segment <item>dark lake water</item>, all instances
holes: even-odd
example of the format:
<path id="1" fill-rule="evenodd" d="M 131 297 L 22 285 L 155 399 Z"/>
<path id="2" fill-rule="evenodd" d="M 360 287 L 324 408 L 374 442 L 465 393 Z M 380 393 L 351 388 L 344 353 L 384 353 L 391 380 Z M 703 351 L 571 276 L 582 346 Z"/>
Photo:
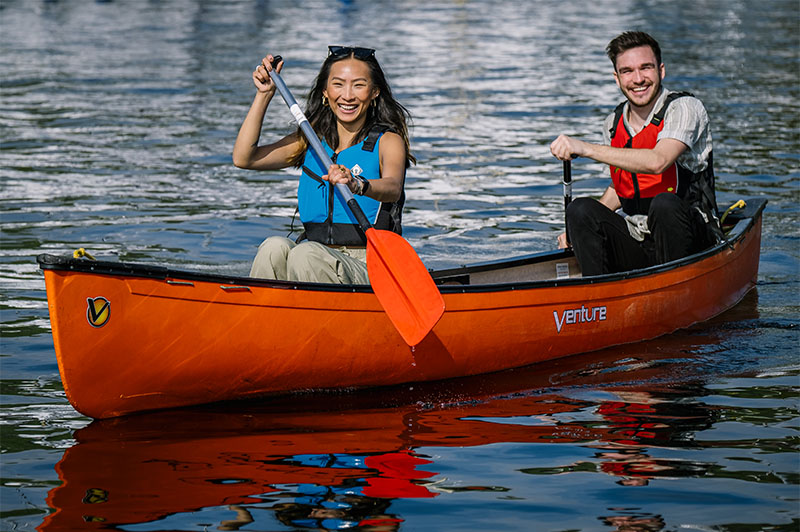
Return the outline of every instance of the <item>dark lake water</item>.
<path id="1" fill-rule="evenodd" d="M 415 530 L 517 530 L 724 531 L 797 530 L 800 525 L 800 358 L 800 111 L 800 6 L 796 0 L 753 2 L 741 0 L 549 2 L 246 0 L 89 1 L 1 0 L 0 5 L 0 212 L 1 449 L 0 530 Z M 599 142 L 601 120 L 620 99 L 603 48 L 620 30 L 647 29 L 662 43 L 670 89 L 692 91 L 705 102 L 712 120 L 719 204 L 759 195 L 770 200 L 765 213 L 758 285 L 736 308 L 710 321 L 666 337 L 491 376 L 372 392 L 300 396 L 270 401 L 180 410 L 93 423 L 69 406 L 58 375 L 42 277 L 34 260 L 38 253 L 64 254 L 83 246 L 99 257 L 245 275 L 258 243 L 267 235 L 288 233 L 296 199 L 293 172 L 256 173 L 231 166 L 232 144 L 253 95 L 251 72 L 266 50 L 285 56 L 284 78 L 298 97 L 305 94 L 331 43 L 375 46 L 397 96 L 413 114 L 412 149 L 420 162 L 409 174 L 403 233 L 427 265 L 439 267 L 551 249 L 563 220 L 559 162 L 549 155 L 548 144 L 561 131 Z M 608 182 L 601 166 L 580 160 L 574 164 L 575 195 L 599 195 Z M 289 132 L 291 117 L 276 97 L 261 138 Z"/>

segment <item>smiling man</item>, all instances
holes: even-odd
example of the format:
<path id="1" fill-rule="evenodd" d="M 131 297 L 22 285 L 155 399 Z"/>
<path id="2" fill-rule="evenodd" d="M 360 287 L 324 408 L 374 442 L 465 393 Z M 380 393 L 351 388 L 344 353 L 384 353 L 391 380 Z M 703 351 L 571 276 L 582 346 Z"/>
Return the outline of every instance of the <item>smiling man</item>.
<path id="1" fill-rule="evenodd" d="M 604 145 L 590 143 L 562 134 L 550 145 L 551 153 L 560 160 L 586 157 L 609 165 L 612 182 L 600 199 L 578 198 L 567 208 L 567 232 L 559 236 L 559 247 L 566 247 L 568 234 L 584 277 L 641 268 L 674 260 L 702 250 L 714 244 L 720 236 L 715 196 L 711 137 L 708 117 L 702 102 L 688 93 L 668 91 L 661 85 L 666 73 L 659 44 L 648 33 L 633 31 L 622 33 L 608 44 L 607 53 L 614 66 L 614 80 L 626 99 L 604 120 Z M 621 207 L 625 217 L 615 214 Z"/>

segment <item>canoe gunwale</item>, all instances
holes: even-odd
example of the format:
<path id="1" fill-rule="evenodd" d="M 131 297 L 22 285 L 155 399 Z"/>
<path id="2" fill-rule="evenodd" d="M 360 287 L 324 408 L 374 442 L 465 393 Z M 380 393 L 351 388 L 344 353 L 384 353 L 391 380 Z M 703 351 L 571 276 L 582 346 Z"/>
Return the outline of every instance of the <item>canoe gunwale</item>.
<path id="1" fill-rule="evenodd" d="M 622 274 L 556 280 L 533 276 L 515 282 L 439 286 L 449 305 L 441 321 L 420 344 L 411 349 L 397 334 L 368 286 L 321 285 L 176 271 L 165 267 L 41 255 L 37 259 L 45 277 L 56 356 L 66 395 L 74 408 L 88 417 L 103 418 L 149 410 L 277 395 L 305 390 L 341 390 L 440 380 L 494 372 L 621 344 L 653 338 L 713 317 L 737 303 L 756 284 L 762 212 L 766 199 L 749 206 L 755 214 L 737 217 L 730 225 L 729 241 L 679 261 Z M 511 279 L 513 272 L 558 271 L 563 258 L 575 263 L 571 252 L 560 250 L 465 267 L 467 280 Z M 468 268 L 488 270 L 472 276 Z M 692 298 L 693 308 L 687 313 L 686 300 Z"/>
<path id="2" fill-rule="evenodd" d="M 370 285 L 348 285 L 271 280 L 173 269 L 156 265 L 108 261 L 96 261 L 41 253 L 36 259 L 42 270 L 70 271 L 125 277 L 134 277 L 161 280 L 180 280 L 293 290 L 358 293 L 372 293 Z M 599 284 L 631 279 L 661 273 L 703 260 L 731 247 L 746 235 L 761 215 L 768 201 L 763 198 L 749 199 L 745 211 L 730 216 L 729 220 L 737 222 L 728 234 L 728 239 L 698 253 L 668 263 L 630 271 L 587 277 L 478 284 L 438 284 L 442 293 L 464 293 L 497 292 L 539 288 Z M 571 250 L 554 250 L 439 270 L 429 270 L 436 283 L 442 283 L 481 272 L 494 271 L 549 261 L 567 260 L 575 256 Z"/>

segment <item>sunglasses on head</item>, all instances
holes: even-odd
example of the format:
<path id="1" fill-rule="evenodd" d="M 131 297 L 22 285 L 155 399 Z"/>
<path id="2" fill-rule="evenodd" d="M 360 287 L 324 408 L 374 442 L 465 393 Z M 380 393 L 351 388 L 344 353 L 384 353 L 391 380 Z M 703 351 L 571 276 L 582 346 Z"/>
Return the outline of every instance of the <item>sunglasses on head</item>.
<path id="1" fill-rule="evenodd" d="M 328 46 L 329 56 L 339 57 L 352 55 L 357 58 L 364 60 L 374 56 L 375 50 L 370 48 L 343 46 Z"/>

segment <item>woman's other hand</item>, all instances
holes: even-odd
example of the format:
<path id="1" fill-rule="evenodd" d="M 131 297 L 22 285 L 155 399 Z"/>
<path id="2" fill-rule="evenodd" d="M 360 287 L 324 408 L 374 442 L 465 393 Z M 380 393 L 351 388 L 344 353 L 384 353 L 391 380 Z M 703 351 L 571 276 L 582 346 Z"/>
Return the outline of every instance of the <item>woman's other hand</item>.
<path id="1" fill-rule="evenodd" d="M 268 53 L 262 60 L 261 64 L 257 66 L 253 73 L 253 81 L 258 91 L 262 93 L 273 93 L 276 89 L 275 85 L 270 77 L 269 72 L 273 70 L 272 63 L 274 60 L 274 56 Z M 284 62 L 281 59 L 276 66 L 275 71 L 280 73 L 283 67 Z"/>

